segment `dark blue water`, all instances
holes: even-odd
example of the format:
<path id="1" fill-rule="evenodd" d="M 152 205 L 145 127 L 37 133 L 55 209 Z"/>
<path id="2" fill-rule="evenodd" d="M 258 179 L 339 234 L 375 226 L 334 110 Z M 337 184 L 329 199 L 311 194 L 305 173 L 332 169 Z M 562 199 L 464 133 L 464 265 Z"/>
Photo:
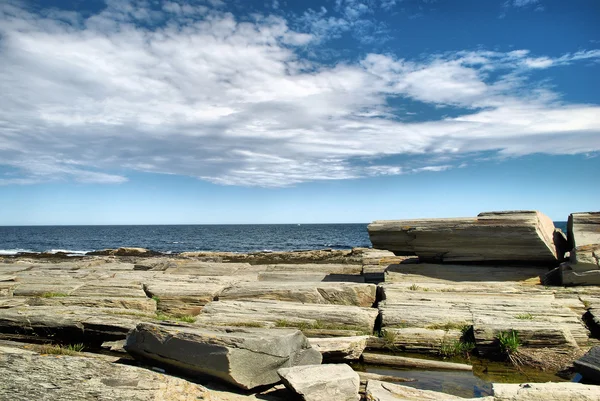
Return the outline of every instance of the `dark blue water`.
<path id="1" fill-rule="evenodd" d="M 227 251 L 236 252 L 305 250 L 329 248 L 334 249 L 350 249 L 354 247 L 371 247 L 366 224 L 314 224 L 298 225 L 288 224 L 286 225 L 148 225 L 124 226 L 0 226 L 0 254 L 14 254 L 18 252 L 50 252 L 63 251 L 74 254 L 109 248 L 128 247 L 141 247 L 157 251 L 175 253 L 189 251 Z M 566 232 L 566 222 L 555 222 L 556 226 Z"/>
<path id="2" fill-rule="evenodd" d="M 20 251 L 41 252 L 65 251 L 69 253 L 81 253 L 94 250 L 123 247 L 141 247 L 162 252 L 207 251 L 230 251 L 235 252 L 304 250 L 329 248 L 334 249 L 349 249 L 353 247 L 371 247 L 366 224 L 319 224 L 293 225 L 150 225 L 128 226 L 26 226 L 0 227 L 0 254 L 14 254 Z"/>

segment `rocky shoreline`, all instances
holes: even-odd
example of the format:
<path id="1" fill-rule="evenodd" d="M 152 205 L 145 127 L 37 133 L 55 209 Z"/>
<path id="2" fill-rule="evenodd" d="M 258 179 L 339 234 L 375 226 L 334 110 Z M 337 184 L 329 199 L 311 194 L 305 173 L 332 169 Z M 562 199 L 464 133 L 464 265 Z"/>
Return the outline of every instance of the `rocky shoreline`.
<path id="1" fill-rule="evenodd" d="M 0 399 L 247 400 L 255 399 L 276 400 L 436 400 L 465 399 L 443 393 L 416 389 L 406 380 L 357 372 L 357 363 L 407 368 L 471 370 L 469 357 L 477 355 L 485 360 L 505 360 L 573 377 L 579 358 L 598 344 L 600 329 L 600 213 L 577 213 L 570 216 L 567 235 L 556 230 L 549 218 L 538 212 L 493 212 L 466 219 L 438 219 L 373 222 L 368 229 L 375 249 L 330 250 L 256 253 L 192 252 L 170 255 L 137 248 L 98 251 L 77 258 L 59 254 L 22 254 L 0 258 L 0 372 L 6 379 L 0 386 Z M 561 400 L 567 393 L 572 400 L 599 400 L 600 387 L 588 383 L 493 383 L 489 400 Z M 588 382 L 595 362 L 588 354 L 585 364 Z"/>

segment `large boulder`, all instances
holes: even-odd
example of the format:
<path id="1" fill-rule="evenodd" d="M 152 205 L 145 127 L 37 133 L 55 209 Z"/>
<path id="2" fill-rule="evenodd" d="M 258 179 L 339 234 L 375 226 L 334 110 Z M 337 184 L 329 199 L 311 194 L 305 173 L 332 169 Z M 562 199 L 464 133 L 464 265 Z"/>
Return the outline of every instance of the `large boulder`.
<path id="1" fill-rule="evenodd" d="M 571 249 L 585 245 L 596 244 L 600 244 L 600 212 L 584 212 L 580 213 L 573 213 L 569 215 L 567 227 L 569 245 Z"/>
<path id="2" fill-rule="evenodd" d="M 489 262 L 515 264 L 542 264 L 553 265 L 558 263 L 556 247 L 554 243 L 554 225 L 551 219 L 538 211 L 484 212 L 473 218 L 420 219 L 416 220 L 375 221 L 367 227 L 374 248 L 390 250 L 398 254 L 416 254 L 421 261 L 426 261 L 446 263 L 453 262 Z"/>
<path id="3" fill-rule="evenodd" d="M 358 374 L 349 366 L 345 364 L 328 364 L 324 365 L 300 366 L 279 369 L 278 373 L 286 387 L 298 394 L 305 401 L 357 401 L 360 399 L 359 394 L 360 379 Z"/>
<path id="4" fill-rule="evenodd" d="M 291 329 L 271 330 L 248 328 L 207 328 L 176 325 L 177 326 L 142 323 L 129 333 L 124 349 L 135 357 L 155 362 L 194 375 L 207 375 L 218 378 L 244 389 L 251 389 L 258 386 L 275 384 L 280 380 L 276 370 L 280 368 L 311 364 L 320 364 L 322 359 L 321 354 L 312 348 L 306 338 L 300 331 Z"/>
<path id="5" fill-rule="evenodd" d="M 100 359 L 74 356 L 54 355 L 42 355 L 17 348 L 0 346 L 0 375 L 2 379 L 0 386 L 0 399 L 18 401 L 41 400 L 102 400 L 147 401 L 169 400 L 176 401 L 210 400 L 210 392 L 204 387 L 182 379 L 132 366 L 111 363 Z"/>

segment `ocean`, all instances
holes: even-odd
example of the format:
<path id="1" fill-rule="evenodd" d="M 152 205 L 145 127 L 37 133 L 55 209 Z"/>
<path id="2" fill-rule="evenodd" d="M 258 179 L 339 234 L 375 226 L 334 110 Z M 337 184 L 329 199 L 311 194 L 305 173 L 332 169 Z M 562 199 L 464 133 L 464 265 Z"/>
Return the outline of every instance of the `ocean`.
<path id="1" fill-rule="evenodd" d="M 103 226 L 0 226 L 0 255 L 11 255 L 21 252 L 64 252 L 75 255 L 101 249 L 125 247 L 141 247 L 165 253 L 176 253 L 188 251 L 228 251 L 235 252 L 280 251 L 323 249 L 350 249 L 354 247 L 371 247 L 366 223 L 362 224 L 301 224 L 227 225 L 133 225 Z M 555 222 L 556 226 L 566 232 L 566 222 Z"/>

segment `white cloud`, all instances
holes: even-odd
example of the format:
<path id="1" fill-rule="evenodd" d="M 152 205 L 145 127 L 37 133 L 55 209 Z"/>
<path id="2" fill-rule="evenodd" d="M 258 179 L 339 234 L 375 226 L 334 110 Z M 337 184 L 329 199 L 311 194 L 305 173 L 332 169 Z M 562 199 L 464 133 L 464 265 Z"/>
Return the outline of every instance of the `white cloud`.
<path id="1" fill-rule="evenodd" d="M 315 40 L 316 34 L 294 32 L 281 17 L 256 16 L 253 21 L 240 22 L 228 13 L 200 7 L 186 9 L 187 3 L 165 3 L 167 20 L 153 31 L 134 22 L 158 17 L 138 3 L 115 2 L 99 14 L 70 26 L 53 17 L 32 14 L 13 6 L 0 6 L 0 88 L 0 164 L 20 170 L 20 176 L 0 176 L 0 185 L 23 184 L 61 179 L 106 183 L 125 182 L 124 170 L 186 175 L 222 184 L 272 186 L 290 185 L 312 180 L 344 179 L 446 169 L 461 164 L 463 155 L 486 151 L 512 156 L 537 152 L 570 154 L 600 151 L 600 106 L 561 103 L 559 95 L 547 89 L 529 86 L 526 78 L 532 69 L 564 66 L 581 60 L 598 61 L 600 50 L 584 51 L 551 58 L 521 50 L 506 53 L 486 51 L 447 53 L 420 60 L 406 60 L 390 55 L 370 54 L 357 64 L 320 65 L 298 55 Z M 459 116 L 404 123 L 389 101 L 393 98 L 405 98 L 439 107 L 454 107 Z"/>

